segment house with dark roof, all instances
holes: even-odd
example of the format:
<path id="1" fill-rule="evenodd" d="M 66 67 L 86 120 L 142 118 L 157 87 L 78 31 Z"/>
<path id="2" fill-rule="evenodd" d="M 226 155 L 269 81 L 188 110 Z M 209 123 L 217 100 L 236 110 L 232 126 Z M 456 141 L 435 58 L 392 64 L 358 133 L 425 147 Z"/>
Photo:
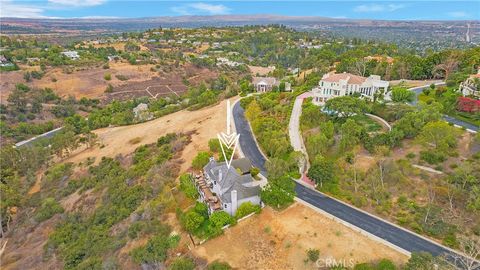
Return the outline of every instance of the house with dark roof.
<path id="1" fill-rule="evenodd" d="M 227 166 L 226 162 L 218 162 L 211 158 L 209 162 L 203 169 L 203 175 L 196 177 L 195 184 L 200 195 L 200 199 L 208 205 L 210 214 L 215 211 L 222 210 L 233 216 L 236 212 L 238 207 L 243 203 L 248 202 L 257 205 L 261 205 L 260 193 L 261 187 L 257 185 L 250 173 L 252 166 L 250 161 L 245 158 L 232 161 L 231 166 Z"/>

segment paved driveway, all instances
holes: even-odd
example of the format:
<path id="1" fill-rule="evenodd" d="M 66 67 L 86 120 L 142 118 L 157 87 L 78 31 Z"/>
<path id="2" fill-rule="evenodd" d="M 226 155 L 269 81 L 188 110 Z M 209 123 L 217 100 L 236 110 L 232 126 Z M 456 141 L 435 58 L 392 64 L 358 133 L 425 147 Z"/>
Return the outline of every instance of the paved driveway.
<path id="1" fill-rule="evenodd" d="M 357 227 L 389 242 L 407 251 L 412 252 L 426 251 L 434 255 L 451 254 L 452 252 L 448 249 L 411 232 L 391 224 L 381 219 L 365 213 L 347 204 L 334 199 L 324 194 L 296 182 L 295 190 L 297 197 L 313 206 Z M 233 114 L 237 133 L 240 134 L 240 146 L 245 156 L 250 159 L 255 166 L 261 169 L 262 173 L 266 173 L 264 166 L 266 159 L 258 148 L 247 121 L 244 116 L 244 111 L 238 101 L 233 108 Z"/>

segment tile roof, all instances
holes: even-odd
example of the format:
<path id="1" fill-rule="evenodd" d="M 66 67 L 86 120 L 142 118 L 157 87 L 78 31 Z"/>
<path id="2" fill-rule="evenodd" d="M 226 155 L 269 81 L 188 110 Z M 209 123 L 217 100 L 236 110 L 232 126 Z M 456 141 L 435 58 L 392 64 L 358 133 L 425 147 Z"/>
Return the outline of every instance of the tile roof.
<path id="1" fill-rule="evenodd" d="M 329 74 L 323 78 L 322 79 L 323 81 L 330 82 L 338 82 L 341 80 L 348 80 L 347 83 L 350 84 L 363 84 L 361 83 L 365 82 L 366 78 L 361 76 L 355 75 L 348 73 L 332 73 L 334 74 Z"/>
<path id="2" fill-rule="evenodd" d="M 278 83 L 276 79 L 277 78 L 271 77 L 253 77 L 252 79 L 252 83 L 255 85 L 260 83 L 264 83 L 268 85 L 277 85 Z"/>

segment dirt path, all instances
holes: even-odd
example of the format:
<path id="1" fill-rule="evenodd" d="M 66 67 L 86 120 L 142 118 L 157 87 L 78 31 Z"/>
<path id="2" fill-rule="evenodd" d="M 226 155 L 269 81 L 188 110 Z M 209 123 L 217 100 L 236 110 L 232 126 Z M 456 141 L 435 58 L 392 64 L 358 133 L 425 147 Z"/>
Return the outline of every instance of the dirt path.
<path id="1" fill-rule="evenodd" d="M 138 147 L 144 144 L 154 143 L 160 137 L 168 133 L 195 131 L 192 137 L 192 142 L 186 146 L 181 156 L 185 161 L 180 168 L 182 172 L 189 168 L 191 161 L 198 151 L 204 150 L 208 150 L 208 140 L 215 137 L 218 132 L 225 130 L 226 126 L 226 101 L 223 101 L 216 105 L 195 111 L 189 111 L 185 110 L 170 114 L 160 118 L 144 123 L 133 125 L 99 129 L 94 131 L 98 136 L 99 145 L 75 154 L 64 161 L 67 162 L 81 162 L 90 157 L 95 157 L 98 163 L 103 156 L 114 157 L 120 154 L 125 155 L 131 153 Z M 139 143 L 131 144 L 132 139 L 140 139 Z"/>
<path id="2" fill-rule="evenodd" d="M 242 269 L 317 269 L 313 263 L 303 263 L 306 257 L 306 250 L 311 248 L 320 250 L 320 258 L 334 258 L 338 261 L 368 262 L 378 260 L 382 258 L 388 258 L 399 264 L 404 263 L 408 258 L 392 249 L 368 238 L 298 203 L 279 213 L 268 207 L 263 210 L 261 214 L 248 219 L 227 230 L 224 234 L 197 247 L 193 250 L 194 254 L 205 258 L 209 261 L 220 260 L 229 262 L 232 267 Z"/>

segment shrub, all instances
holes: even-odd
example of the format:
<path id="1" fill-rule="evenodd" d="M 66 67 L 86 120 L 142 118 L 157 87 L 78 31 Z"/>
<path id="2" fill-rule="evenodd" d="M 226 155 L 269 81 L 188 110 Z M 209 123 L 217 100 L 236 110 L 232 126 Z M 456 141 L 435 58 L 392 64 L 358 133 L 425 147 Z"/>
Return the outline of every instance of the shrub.
<path id="1" fill-rule="evenodd" d="M 192 181 L 191 176 L 188 174 L 182 174 L 184 175 L 180 176 L 180 190 L 188 197 L 192 199 L 196 199 L 198 196 L 198 192 Z"/>
<path id="2" fill-rule="evenodd" d="M 119 74 L 120 75 L 115 75 L 116 78 L 121 81 L 125 81 L 129 79 L 127 76 Z"/>
<path id="3" fill-rule="evenodd" d="M 173 238 L 170 238 L 164 235 L 156 235 L 149 239 L 145 246 L 136 248 L 132 250 L 130 254 L 133 258 L 134 262 L 141 264 L 142 263 L 153 263 L 162 262 L 166 261 L 168 249 L 174 246 L 175 243 Z"/>
<path id="4" fill-rule="evenodd" d="M 210 154 L 207 152 L 199 152 L 192 162 L 192 167 L 197 170 L 201 170 L 209 161 L 210 157 Z"/>
<path id="5" fill-rule="evenodd" d="M 105 73 L 104 75 L 104 79 L 108 81 L 111 80 L 111 74 L 109 73 Z"/>
<path id="6" fill-rule="evenodd" d="M 432 151 L 421 151 L 420 154 L 420 159 L 425 161 L 430 164 L 437 164 L 442 162 L 446 159 L 444 155 L 443 154 Z"/>
<path id="7" fill-rule="evenodd" d="M 108 84 L 105 90 L 105 93 L 109 93 L 113 92 L 113 86 L 110 84 Z"/>
<path id="8" fill-rule="evenodd" d="M 396 268 L 395 264 L 391 261 L 387 259 L 383 259 L 378 263 L 377 268 L 377 269 L 382 270 L 395 270 Z"/>
<path id="9" fill-rule="evenodd" d="M 257 176 L 260 172 L 260 169 L 256 167 L 252 167 L 254 168 L 251 168 L 250 172 L 252 176 L 253 177 Z"/>
<path id="10" fill-rule="evenodd" d="M 232 269 L 230 265 L 227 263 L 218 261 L 214 261 L 207 266 L 207 270 L 228 270 Z"/>
<path id="11" fill-rule="evenodd" d="M 177 257 L 179 258 L 175 258 L 169 266 L 168 269 L 171 270 L 191 270 L 195 269 L 195 265 L 192 259 L 185 257 Z"/>
<path id="12" fill-rule="evenodd" d="M 212 225 L 216 227 L 221 228 L 226 225 L 231 224 L 234 222 L 234 219 L 227 213 L 223 211 L 217 211 L 213 213 L 212 213 L 209 219 Z"/>
<path id="13" fill-rule="evenodd" d="M 35 220 L 39 222 L 41 222 L 49 219 L 53 216 L 58 213 L 63 213 L 64 211 L 63 207 L 53 198 L 48 198 L 43 201 L 41 206 L 38 210 L 36 215 L 35 216 Z"/>
<path id="14" fill-rule="evenodd" d="M 319 258 L 320 253 L 318 249 L 308 249 L 307 251 L 307 255 L 308 259 L 312 262 L 316 262 Z"/>
<path id="15" fill-rule="evenodd" d="M 235 217 L 237 219 L 239 219 L 250 214 L 255 212 L 257 213 L 261 211 L 261 207 L 259 205 L 255 205 L 250 202 L 243 202 L 238 208 L 236 212 Z"/>
<path id="16" fill-rule="evenodd" d="M 409 153 L 405 156 L 409 159 L 412 159 L 416 157 L 415 153 L 411 153 L 413 152 Z"/>

